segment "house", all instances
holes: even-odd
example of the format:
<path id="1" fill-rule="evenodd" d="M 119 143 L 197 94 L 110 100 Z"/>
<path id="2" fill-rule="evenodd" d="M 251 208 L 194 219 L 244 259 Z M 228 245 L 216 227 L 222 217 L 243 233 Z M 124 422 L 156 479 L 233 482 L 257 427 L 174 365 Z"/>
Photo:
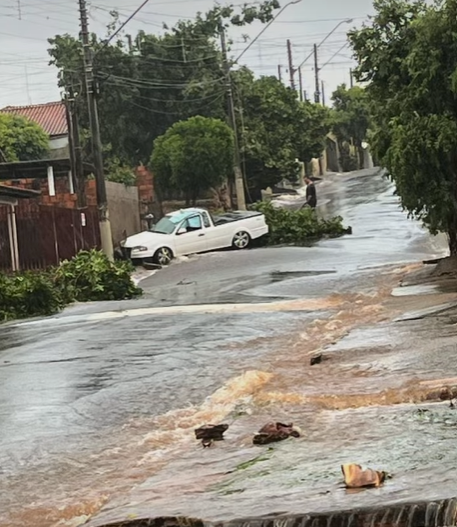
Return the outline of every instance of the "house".
<path id="1" fill-rule="evenodd" d="M 65 104 L 59 101 L 49 103 L 25 106 L 8 106 L 0 110 L 0 113 L 10 114 L 24 117 L 40 125 L 50 138 L 50 157 L 54 159 L 69 157 L 69 135 L 66 110 Z"/>

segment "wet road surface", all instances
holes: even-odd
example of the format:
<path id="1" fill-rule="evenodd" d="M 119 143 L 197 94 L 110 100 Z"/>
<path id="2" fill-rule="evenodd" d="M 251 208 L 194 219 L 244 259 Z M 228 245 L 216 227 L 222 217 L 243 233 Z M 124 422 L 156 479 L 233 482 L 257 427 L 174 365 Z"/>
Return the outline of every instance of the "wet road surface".
<path id="1" fill-rule="evenodd" d="M 329 178 L 318 187 L 321 215 L 340 214 L 355 234 L 309 247 L 285 247 L 202 255 L 170 266 L 141 282 L 146 295 L 137 301 L 75 305 L 56 317 L 1 326 L 0 351 L 0 525 L 56 526 L 60 520 L 84 519 L 112 497 L 129 510 L 105 513 L 119 518 L 134 514 L 147 515 L 150 502 L 154 512 L 210 515 L 216 505 L 226 519 L 236 514 L 256 514 L 269 503 L 273 512 L 282 502 L 288 511 L 303 509 L 290 490 L 297 478 L 286 475 L 295 456 L 307 468 L 310 456 L 296 455 L 295 446 L 287 443 L 271 454 L 280 456 L 278 476 L 266 481 L 262 470 L 242 492 L 226 480 L 227 492 L 216 488 L 196 499 L 199 488 L 183 477 L 182 484 L 191 486 L 177 510 L 166 500 L 177 489 L 164 484 L 161 496 L 156 496 L 157 481 L 177 473 L 201 474 L 201 490 L 242 461 L 256 456 L 246 438 L 246 426 L 251 429 L 272 415 L 312 424 L 309 437 L 313 445 L 323 435 L 328 438 L 314 456 L 325 461 L 314 468 L 319 493 L 330 486 L 343 459 L 359 452 L 353 433 L 364 437 L 364 454 L 354 461 L 375 462 L 373 451 L 385 451 L 385 442 L 397 425 L 399 446 L 393 469 L 402 469 L 400 460 L 409 455 L 418 433 L 414 408 L 404 408 L 381 427 L 383 410 L 357 408 L 368 394 L 375 405 L 394 390 L 405 389 L 406 402 L 411 379 L 445 377 L 452 373 L 448 353 L 427 373 L 425 367 L 435 355 L 408 356 L 408 368 L 398 367 L 398 356 L 387 352 L 377 361 L 377 352 L 393 346 L 385 337 L 409 340 L 392 326 L 372 329 L 349 344 L 343 338 L 362 324 L 380 323 L 388 317 L 379 306 L 399 279 L 392 268 L 442 254 L 443 240 L 430 237 L 417 223 L 408 220 L 399 208 L 391 184 L 371 171 L 351 176 Z M 206 422 L 223 420 L 230 416 L 234 443 L 213 451 L 196 465 L 192 464 L 203 452 L 190 442 L 193 427 Z M 320 375 L 303 369 L 310 353 L 323 346 L 340 359 Z M 348 433 L 346 450 L 327 451 L 341 433 Z M 245 497 L 241 511 L 232 508 L 241 492 Z M 313 507 L 320 499 L 317 491 L 308 495 Z M 371 342 L 369 351 L 358 348 L 361 339 Z M 450 441 L 450 428 L 444 428 L 442 441 Z M 140 496 L 130 493 L 132 487 L 139 485 Z M 331 497 L 335 506 L 340 506 L 339 494 Z M 142 484 L 156 471 L 158 479 Z M 338 410 L 331 402 L 339 394 Z M 309 491 L 309 481 L 298 488 Z M 366 494 L 354 498 L 360 505 Z M 285 488 L 291 497 L 285 503 Z M 367 449 L 367 437 L 374 449 Z M 389 458 L 378 456 L 380 464 Z M 436 341 L 439 350 L 446 344 Z"/>

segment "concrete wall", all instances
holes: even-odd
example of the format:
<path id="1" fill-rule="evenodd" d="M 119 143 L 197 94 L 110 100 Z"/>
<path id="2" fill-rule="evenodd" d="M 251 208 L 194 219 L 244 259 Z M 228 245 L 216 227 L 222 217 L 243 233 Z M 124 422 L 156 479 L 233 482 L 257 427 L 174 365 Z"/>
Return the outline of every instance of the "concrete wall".
<path id="1" fill-rule="evenodd" d="M 106 181 L 106 187 L 109 209 L 111 226 L 114 244 L 116 245 L 127 236 L 140 232 L 141 228 L 140 215 L 140 207 L 138 193 L 138 189 L 136 186 L 128 187 L 122 184 Z"/>

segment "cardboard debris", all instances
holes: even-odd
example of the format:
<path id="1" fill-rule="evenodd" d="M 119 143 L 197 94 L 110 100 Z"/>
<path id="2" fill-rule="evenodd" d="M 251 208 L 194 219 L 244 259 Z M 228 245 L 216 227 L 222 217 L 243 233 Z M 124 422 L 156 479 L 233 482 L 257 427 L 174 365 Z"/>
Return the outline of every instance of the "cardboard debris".
<path id="1" fill-rule="evenodd" d="M 265 445 L 271 443 L 282 441 L 291 437 L 297 438 L 301 436 L 299 429 L 293 426 L 293 423 L 289 424 L 285 424 L 277 422 L 271 422 L 262 427 L 259 431 L 254 437 L 253 442 L 256 445 Z"/>
<path id="2" fill-rule="evenodd" d="M 361 466 L 356 464 L 346 464 L 341 466 L 344 477 L 344 481 L 347 488 L 358 488 L 379 487 L 383 484 L 387 477 L 387 473 L 383 471 L 377 471 L 370 469 L 363 470 Z"/>

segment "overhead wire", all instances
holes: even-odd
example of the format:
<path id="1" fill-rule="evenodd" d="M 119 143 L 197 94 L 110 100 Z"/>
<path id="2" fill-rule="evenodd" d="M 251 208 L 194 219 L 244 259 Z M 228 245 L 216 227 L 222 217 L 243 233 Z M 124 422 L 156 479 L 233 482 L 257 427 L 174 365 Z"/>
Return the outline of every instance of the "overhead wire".
<path id="1" fill-rule="evenodd" d="M 132 105 L 155 114 L 170 115 L 174 115 L 181 116 L 183 111 L 179 112 L 169 111 L 165 111 L 154 109 L 153 108 L 140 105 L 139 104 L 132 101 L 128 101 L 128 103 Z M 222 99 L 225 95 L 225 93 L 221 95 L 220 95 L 213 100 L 212 101 L 213 103 L 218 101 Z M 207 107 L 208 103 L 208 101 L 206 104 L 199 108 L 195 108 L 195 111 L 199 111 L 202 110 Z"/>
<path id="2" fill-rule="evenodd" d="M 46 0 L 46 3 L 29 1 L 21 2 L 24 9 L 24 17 L 30 17 L 24 22 L 29 23 L 35 18 L 67 25 L 73 24 L 73 17 L 68 12 L 68 3 L 61 0 Z M 169 59 L 152 55 L 142 59 L 153 65 L 161 61 L 169 68 L 189 68 L 205 61 L 219 58 L 217 53 L 205 57 L 201 57 L 183 60 L 177 58 Z M 262 49 L 262 56 L 265 60 L 282 61 L 281 57 L 286 55 L 280 51 L 285 47 L 281 41 L 285 37 L 274 37 L 270 36 L 259 39 Z M 30 66 L 32 70 L 29 75 L 36 79 L 46 74 L 47 65 L 40 70 L 40 60 L 39 55 L 33 58 L 21 55 L 17 61 L 3 58 L 0 63 L 10 69 L 24 65 Z M 185 21 L 186 17 L 176 15 L 172 16 L 168 12 L 161 13 L 150 8 L 161 5 L 179 4 L 187 2 L 169 0 L 165 2 L 152 2 L 148 10 L 143 10 L 140 17 L 134 20 L 142 24 L 153 25 L 150 17 L 178 18 Z M 197 46 L 203 50 L 208 46 L 202 45 L 208 41 L 207 36 L 193 37 L 185 36 L 181 43 L 173 44 L 162 42 L 153 43 L 157 48 L 167 50 L 174 48 L 178 50 L 182 45 Z M 294 36 L 294 48 L 302 47 L 312 43 L 313 39 L 318 39 L 323 33 L 316 32 Z M 345 18 L 323 18 L 319 19 L 277 21 L 276 24 L 310 24 L 340 21 Z M 141 80 L 133 86 L 156 90 L 174 87 L 184 88 L 182 83 L 157 83 L 153 84 L 149 81 L 144 85 Z M 276 71 L 276 66 L 264 66 L 258 63 L 254 64 L 254 54 L 250 52 L 248 60 L 243 61 L 255 71 L 260 72 Z M 108 15 L 114 9 L 105 3 L 98 2 L 91 5 L 91 13 L 99 12 Z M 324 61 L 327 54 L 343 41 L 340 39 L 331 40 L 322 47 L 322 56 Z M 28 35 L 15 35 L 8 32 L 0 32 L 4 36 L 29 40 L 45 42 L 46 39 Z M 233 41 L 232 52 L 234 56 L 240 52 L 245 41 L 238 38 Z M 344 62 L 333 60 L 339 51 L 325 62 L 325 67 L 329 66 L 335 69 Z M 0 8 L 8 12 L 8 17 L 15 16 L 15 6 L 4 6 Z M 117 8 L 122 18 L 126 15 L 125 11 L 131 6 L 123 4 Z M 125 78 L 118 78 L 115 82 L 123 82 L 132 87 L 131 79 Z M 58 27 L 39 22 L 39 26 L 56 28 Z M 14 79 L 22 76 L 13 72 Z M 158 27 L 163 28 L 163 24 L 155 24 Z M 335 36 L 344 33 L 336 31 Z M 359 20 L 366 17 L 353 17 Z M 103 22 L 99 20 L 98 24 L 102 26 Z M 348 44 L 344 41 L 343 48 Z M 36 89 L 40 88 L 37 82 Z"/>

